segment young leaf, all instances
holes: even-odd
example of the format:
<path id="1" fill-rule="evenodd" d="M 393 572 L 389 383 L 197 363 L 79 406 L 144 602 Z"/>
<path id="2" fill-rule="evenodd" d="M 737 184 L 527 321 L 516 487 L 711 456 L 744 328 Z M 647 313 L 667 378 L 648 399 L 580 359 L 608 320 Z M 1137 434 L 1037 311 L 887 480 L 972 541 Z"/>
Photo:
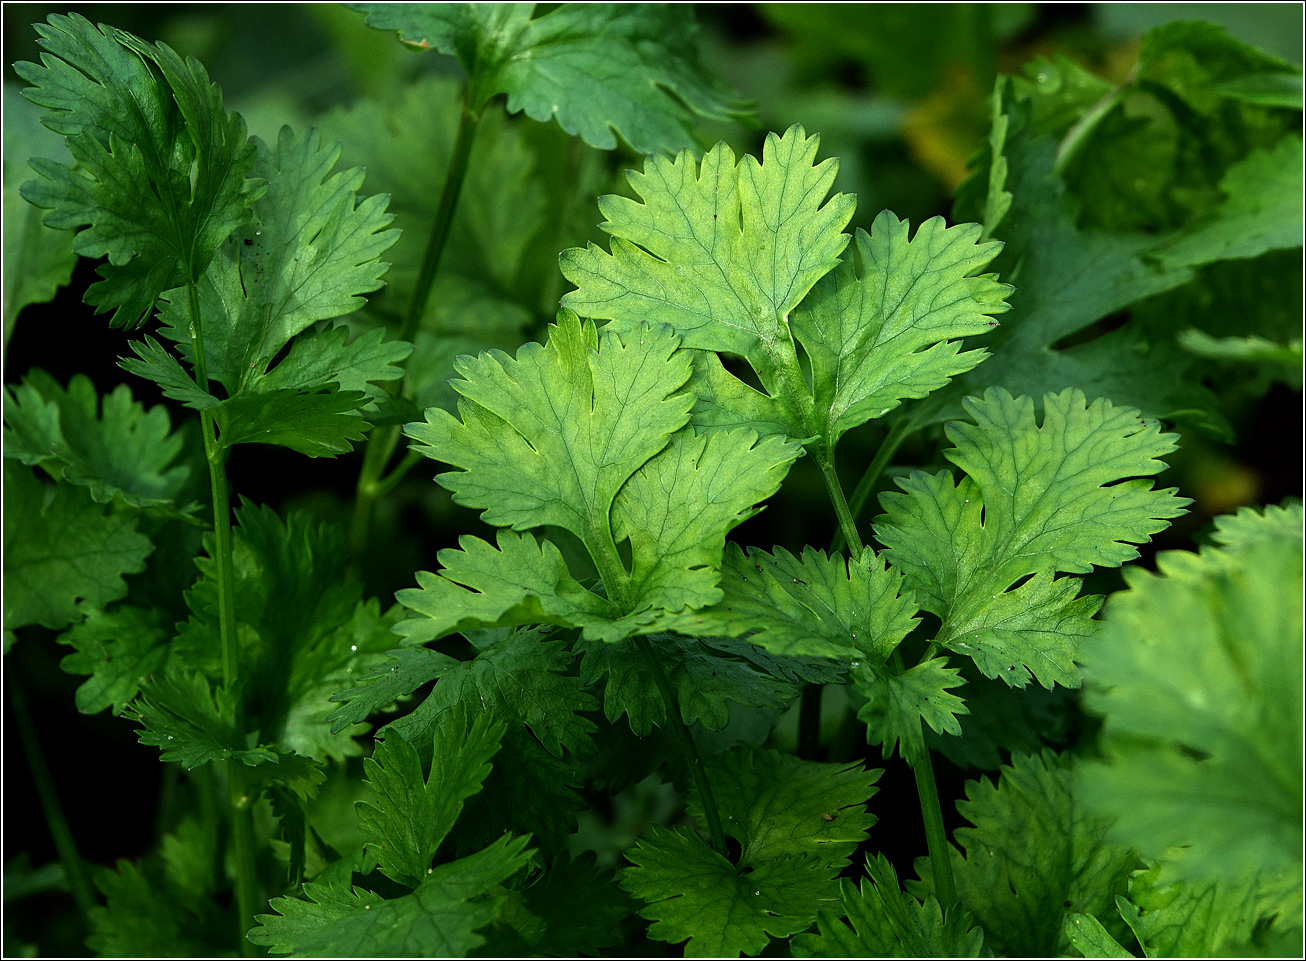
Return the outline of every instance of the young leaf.
<path id="1" fill-rule="evenodd" d="M 56 484 L 52 501 L 46 502 L 46 488 L 29 470 L 8 459 L 4 465 L 4 628 L 7 633 L 33 623 L 57 630 L 81 619 L 84 612 L 79 603 L 100 608 L 123 597 L 129 589 L 123 575 L 141 572 L 153 547 L 148 539 L 136 531 L 137 517 L 134 512 L 109 512 L 94 502 L 86 489 L 64 483 Z"/>
<path id="2" fill-rule="evenodd" d="M 866 860 L 867 876 L 859 890 L 846 878 L 841 881 L 843 913 L 850 925 L 842 923 L 832 910 L 822 909 L 817 918 L 818 934 L 800 934 L 793 939 L 791 947 L 795 957 L 979 957 L 983 946 L 983 929 L 971 927 L 969 917 L 955 909 L 946 918 L 936 899 L 931 895 L 921 902 L 901 891 L 895 870 L 881 854 Z"/>
<path id="3" fill-rule="evenodd" d="M 348 882 L 306 883 L 303 888 L 308 900 L 282 897 L 273 899 L 270 906 L 279 914 L 264 914 L 256 917 L 260 925 L 248 934 L 249 940 L 277 954 L 350 957 L 420 956 L 466 956 L 486 940 L 477 933 L 494 920 L 507 894 L 496 889 L 530 861 L 529 838 L 504 836 L 481 852 L 434 868 L 412 893 L 388 899 L 360 887 L 349 888 Z"/>
<path id="4" fill-rule="evenodd" d="M 975 916 L 994 952 L 1028 956 L 1058 956 L 1067 944 L 1063 921 L 1068 912 L 1090 913 L 1103 920 L 1114 937 L 1126 935 L 1120 922 L 1112 922 L 1114 898 L 1124 891 L 1126 879 L 1138 862 L 1133 852 L 1106 839 L 1110 820 L 1084 812 L 1077 800 L 1074 777 L 1066 764 L 1047 751 L 1039 755 L 1014 757 L 1011 766 L 1004 767 L 996 787 L 986 779 L 968 783 L 965 801 L 958 802 L 958 811 L 975 826 L 958 829 L 954 835 L 967 854 L 951 851 L 958 895 L 963 906 Z M 932 878 L 927 859 L 916 866 L 921 878 Z M 929 884 L 917 882 L 923 891 Z"/>
<path id="5" fill-rule="evenodd" d="M 172 504 L 186 480 L 190 468 L 174 463 L 183 446 L 182 436 L 171 432 L 167 410 L 162 405 L 146 410 L 123 384 L 101 400 L 89 378 L 77 374 L 65 390 L 45 372 L 35 368 L 27 374 L 21 387 L 5 391 L 5 457 L 16 457 L 26 464 L 39 465 L 60 479 L 87 488 L 96 502 L 109 503 L 117 497 L 127 505 L 140 508 Z"/>
<path id="6" fill-rule="evenodd" d="M 1229 546 L 1200 553 L 1168 552 L 1159 556 L 1157 575 L 1134 567 L 1125 571 L 1128 590 L 1112 597 L 1101 633 L 1085 650 L 1085 675 L 1092 680 L 1086 707 L 1104 716 L 1104 761 L 1084 764 L 1082 793 L 1092 808 L 1116 819 L 1112 835 L 1153 859 L 1173 845 L 1186 845 L 1186 856 L 1173 867 L 1178 877 L 1239 879 L 1301 867 L 1301 752 L 1302 510 L 1298 506 L 1257 516 L 1249 511 L 1225 523 L 1217 537 Z"/>
<path id="7" fill-rule="evenodd" d="M 886 758 L 897 747 L 903 757 L 912 763 L 922 757 L 926 749 L 921 722 L 925 722 L 935 733 L 959 736 L 963 732 L 957 716 L 970 714 L 964 701 L 949 691 L 966 683 L 957 669 L 948 667 L 947 658 L 937 657 L 919 663 L 898 674 L 888 666 L 865 663 L 853 674 L 857 690 L 867 701 L 858 712 L 858 718 L 867 724 L 867 742 L 882 745 Z"/>
<path id="8" fill-rule="evenodd" d="M 233 230 L 246 220 L 248 205 L 261 186 L 249 177 L 255 156 L 240 115 L 224 113 L 220 93 L 197 60 L 184 60 L 164 44 L 149 44 L 109 26 L 96 27 L 79 15 L 55 15 L 36 27 L 45 51 L 41 64 L 16 64 L 18 74 L 33 85 L 23 95 L 49 111 L 42 120 L 64 136 L 77 168 L 36 157 L 31 164 L 43 179 L 25 183 L 21 194 L 36 206 L 51 210 L 43 222 L 52 227 L 80 228 L 72 248 L 84 257 L 109 257 L 99 271 L 103 279 L 90 288 L 86 300 L 101 310 L 114 309 L 113 326 L 137 326 L 147 317 L 162 291 L 197 281 Z"/>
<path id="9" fill-rule="evenodd" d="M 741 844 L 739 864 L 733 864 L 690 831 L 657 828 L 626 855 L 636 865 L 626 870 L 622 886 L 646 903 L 640 914 L 655 922 L 649 929 L 649 937 L 673 943 L 689 939 L 686 956 L 735 956 L 740 953 L 757 954 L 773 938 L 788 937 L 808 927 L 822 907 L 838 898 L 835 876 L 875 819 L 863 809 L 878 773 L 851 766 L 806 762 L 773 751 L 733 750 L 717 762 L 718 775 L 713 778 L 725 830 Z M 700 801 L 692 796 L 690 808 L 701 815 Z"/>
<path id="10" fill-rule="evenodd" d="M 964 405 L 976 424 L 950 423 L 945 431 L 956 447 L 944 453 L 969 475 L 958 484 L 947 471 L 932 476 L 918 471 L 898 482 L 904 493 L 887 493 L 881 497 L 887 512 L 875 521 L 876 535 L 922 605 L 944 621 L 936 641 L 971 658 L 987 677 L 1002 677 L 1013 686 L 1024 686 L 1031 672 L 1043 686 L 1078 686 L 1077 641 L 1093 632 L 1091 617 L 1101 603 L 1094 597 L 1077 598 L 1078 580 L 1053 577 L 1055 571 L 1086 573 L 1094 566 L 1116 566 L 1137 556 L 1135 545 L 1166 526 L 1166 519 L 1179 516 L 1186 501 L 1139 478 L 1159 472 L 1165 466 L 1158 458 L 1174 449 L 1173 438 L 1141 420 L 1136 412 L 1101 399 L 1088 406 L 1082 392 L 1070 390 L 1044 398 L 1044 424 L 1036 424 L 1033 401 L 991 388 L 981 401 L 968 398 Z"/>
<path id="11" fill-rule="evenodd" d="M 465 799 L 480 791 L 506 727 L 484 712 L 472 724 L 464 708 L 448 712 L 435 730 L 430 775 L 424 782 L 418 752 L 396 732 L 390 731 L 365 764 L 369 786 L 378 799 L 375 804 L 360 802 L 357 812 L 379 866 L 387 876 L 410 887 L 418 887 L 430 871 L 432 858 L 460 815 Z"/>
<path id="12" fill-rule="evenodd" d="M 741 114 L 741 106 L 701 67 L 693 53 L 695 27 L 691 11 L 674 6 L 562 4 L 542 16 L 533 17 L 531 4 L 428 4 L 363 3 L 350 5 L 368 14 L 367 24 L 378 29 L 397 31 L 403 43 L 458 56 L 469 77 L 471 107 L 478 111 L 495 95 L 507 93 L 509 113 L 523 111 L 542 123 L 556 118 L 563 129 L 607 150 L 616 146 L 615 131 L 639 154 L 675 150 L 691 144 L 694 114 L 720 120 Z"/>

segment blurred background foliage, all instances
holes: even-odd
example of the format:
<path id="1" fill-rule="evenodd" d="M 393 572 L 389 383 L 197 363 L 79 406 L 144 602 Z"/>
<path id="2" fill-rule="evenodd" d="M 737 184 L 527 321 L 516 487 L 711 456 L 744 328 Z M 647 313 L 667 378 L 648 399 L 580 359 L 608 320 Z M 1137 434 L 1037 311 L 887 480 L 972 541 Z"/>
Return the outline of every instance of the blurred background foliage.
<path id="1" fill-rule="evenodd" d="M 765 134 L 799 123 L 822 136 L 821 155 L 841 158 L 834 189 L 858 195 L 854 227 L 868 227 L 883 208 L 917 224 L 934 215 L 952 216 L 953 194 L 989 132 L 991 93 L 998 75 L 1024 76 L 1027 84 L 1085 81 L 1080 73 L 1049 75 L 1030 65 L 1067 58 L 1110 91 L 1134 74 L 1144 31 L 1169 21 L 1200 19 L 1222 24 L 1237 38 L 1293 63 L 1302 63 L 1302 7 L 1299 3 L 1045 4 L 700 4 L 702 61 L 756 108 L 754 125 L 718 123 L 700 128 L 701 147 L 725 139 L 738 155 L 759 152 Z M 254 134 L 272 141 L 281 125 L 315 125 L 345 146 L 342 164 L 368 167 L 364 192 L 386 191 L 406 236 L 390 251 L 389 287 L 358 317 L 362 324 L 388 323 L 412 283 L 457 126 L 462 70 L 453 58 L 411 51 L 339 4 L 5 4 L 3 8 L 5 82 L 5 225 L 24 210 L 10 186 L 22 182 L 28 146 L 39 142 L 11 64 L 40 57 L 31 25 L 58 11 L 106 22 L 200 59 Z M 559 250 L 601 240 L 597 195 L 629 191 L 621 172 L 642 162 L 632 150 L 596 151 L 557 128 L 492 111 L 477 144 L 445 263 L 420 338 L 412 408 L 451 402 L 446 363 L 457 354 L 541 337 L 566 286 L 556 267 Z M 1196 500 L 1191 515 L 1159 538 L 1158 547 L 1189 547 L 1216 514 L 1301 494 L 1301 399 L 1299 374 L 1225 393 L 1233 440 L 1188 431 L 1163 481 Z M 94 791 L 94 812 L 68 811 L 90 861 L 144 854 L 176 788 L 175 768 L 136 743 L 131 727 L 68 712 L 77 679 L 60 671 L 56 646 L 27 644 L 18 648 L 36 721 L 61 724 L 108 756 L 139 759 L 114 782 L 134 790 Z M 82 262 L 54 302 L 27 307 L 10 334 L 6 307 L 5 381 L 15 385 L 30 367 L 41 366 L 61 383 L 84 371 L 102 393 L 129 379 L 116 365 L 126 341 L 80 302 L 95 265 Z M 380 506 L 365 573 L 367 593 L 387 598 L 461 533 L 483 531 L 473 513 L 456 507 L 425 471 L 415 471 Z M 349 513 L 360 456 L 315 461 L 306 479 L 302 458 L 278 447 L 235 456 L 229 472 L 236 492 L 284 511 L 296 506 L 337 521 Z M 1139 308 L 1188 317 L 1221 303 L 1246 304 L 1271 326 L 1296 330 L 1301 318 L 1300 250 L 1279 253 L 1282 283 L 1251 290 L 1238 262 L 1221 264 L 1169 301 Z M 734 535 L 743 543 L 824 546 L 835 529 L 816 470 L 804 459 L 770 508 Z M 39 819 L 18 824 L 22 808 L 6 806 L 5 903 L 62 884 Z M 1084 213 L 1110 228 L 1165 229 L 1165 207 L 1100 202 Z M 941 431 L 919 431 L 898 452 L 903 465 L 938 464 Z M 26 931 L 44 930 L 44 953 L 81 953 L 72 931 L 64 943 L 39 907 L 22 922 Z M 1090 154 L 1066 175 L 1083 192 L 1109 197 Z M 851 463 L 870 461 L 881 435 L 850 435 L 841 454 Z M 53 773 L 64 798 L 86 797 L 86 772 L 70 768 Z M 838 697 L 825 698 L 830 730 L 852 716 Z M 1042 732 L 1028 732 L 1032 746 L 1065 716 L 1049 699 Z M 835 734 L 855 754 L 863 731 L 847 724 Z M 148 405 L 162 400 L 151 384 L 136 380 L 130 387 Z M 648 814 L 636 812 L 614 833 L 625 837 Z M 6 756 L 17 759 L 19 750 L 6 715 Z M 1111 574 L 1089 588 L 1108 593 L 1119 585 Z M 189 571 L 173 570 L 174 594 L 179 597 Z M 640 803 L 651 810 L 666 802 L 656 791 Z M 1057 117 L 1043 117 L 1045 129 L 1064 134 Z M 1068 104 L 1086 92 L 1067 90 Z"/>

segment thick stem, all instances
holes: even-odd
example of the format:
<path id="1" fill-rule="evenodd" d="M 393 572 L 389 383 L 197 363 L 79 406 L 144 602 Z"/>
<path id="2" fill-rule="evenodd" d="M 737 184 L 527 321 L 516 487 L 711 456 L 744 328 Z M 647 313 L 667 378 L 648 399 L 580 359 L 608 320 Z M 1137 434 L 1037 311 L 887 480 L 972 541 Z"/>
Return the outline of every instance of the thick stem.
<path id="1" fill-rule="evenodd" d="M 863 545 L 835 470 L 832 449 L 823 442 L 814 454 L 819 467 L 838 520 L 840 535 L 854 557 L 861 554 Z"/>
<path id="2" fill-rule="evenodd" d="M 211 411 L 202 411 L 201 416 L 203 441 L 210 478 L 214 525 L 214 553 L 217 566 L 219 605 L 219 629 L 222 657 L 223 686 L 229 691 L 235 690 L 240 682 L 232 535 L 229 492 L 225 471 L 226 450 L 218 435 L 216 422 Z M 229 809 L 232 821 L 232 836 L 240 947 L 243 955 L 251 955 L 254 947 L 244 935 L 253 927 L 255 915 L 263 904 L 257 876 L 253 835 L 252 807 L 244 789 L 244 774 L 238 761 L 230 760 L 226 762 Z M 187 286 L 196 371 L 199 385 L 208 390 L 201 321 L 196 284 Z M 236 715 L 233 720 L 238 731 L 245 731 L 244 700 L 238 695 L 234 698 Z"/>
<path id="3" fill-rule="evenodd" d="M 61 804 L 32 720 L 21 681 L 13 670 L 10 661 L 9 682 L 10 696 L 16 722 L 44 816 L 79 913 L 85 923 L 97 902 L 87 866 L 81 857 L 63 812 Z"/>
<path id="4" fill-rule="evenodd" d="M 718 808 L 705 767 L 682 717 L 677 700 L 668 680 L 647 639 L 641 636 L 636 638 L 636 643 L 645 658 L 663 699 L 669 723 L 700 793 L 713 848 L 722 856 L 726 856 L 728 848 Z"/>
<path id="5" fill-rule="evenodd" d="M 454 146 L 441 198 L 427 243 L 412 296 L 405 314 L 399 338 L 409 342 L 414 339 L 426 309 L 447 241 L 465 177 L 481 116 L 481 109 L 472 110 L 472 90 L 468 87 Z M 385 469 L 401 439 L 401 426 L 394 425 L 373 430 L 369 436 L 364 461 L 356 489 L 355 505 L 350 527 L 349 546 L 351 556 L 357 560 L 365 547 L 377 499 L 391 486 L 382 481 Z M 393 381 L 388 387 L 392 394 L 401 392 L 403 381 Z"/>
<path id="6" fill-rule="evenodd" d="M 874 486 L 902 442 L 911 432 L 907 419 L 903 417 L 895 423 L 877 451 L 875 456 L 860 480 L 849 501 L 849 510 L 854 521 L 860 516 Z M 845 538 L 842 529 L 836 533 L 832 543 L 831 551 L 841 550 L 845 545 Z"/>

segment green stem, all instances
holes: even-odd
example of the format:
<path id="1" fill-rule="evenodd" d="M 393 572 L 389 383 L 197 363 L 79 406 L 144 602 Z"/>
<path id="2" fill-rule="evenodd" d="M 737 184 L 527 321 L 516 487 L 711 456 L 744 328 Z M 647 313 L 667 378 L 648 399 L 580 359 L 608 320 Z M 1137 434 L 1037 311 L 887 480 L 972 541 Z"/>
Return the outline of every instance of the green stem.
<path id="1" fill-rule="evenodd" d="M 63 812 L 53 780 L 37 735 L 20 679 L 12 669 L 13 663 L 10 659 L 9 684 L 12 707 L 38 796 L 48 827 L 78 910 L 84 922 L 88 923 L 89 914 L 97 902 L 87 866 L 81 857 Z"/>
<path id="2" fill-rule="evenodd" d="M 214 552 L 217 568 L 223 685 L 229 692 L 236 692 L 240 680 L 230 499 L 225 471 L 226 449 L 218 435 L 217 425 L 212 411 L 202 411 L 201 416 L 203 441 L 210 479 L 214 526 Z M 244 774 L 241 763 L 233 759 L 226 762 L 229 807 L 232 820 L 233 855 L 236 869 L 236 894 L 241 954 L 251 956 L 254 947 L 244 936 L 254 925 L 254 916 L 263 904 L 257 876 L 253 832 L 252 807 L 244 789 Z M 207 391 L 208 387 L 201 319 L 196 284 L 187 285 L 197 380 L 200 387 Z M 238 732 L 245 729 L 244 699 L 237 691 L 234 722 Z"/>
<path id="3" fill-rule="evenodd" d="M 929 748 L 923 746 L 921 757 L 909 762 L 916 781 L 937 899 L 945 913 L 958 903 L 950 856 L 951 849 L 948 843 Z M 905 670 L 900 650 L 894 650 L 888 662 L 894 672 L 900 674 Z M 922 731 L 921 744 L 925 745 Z"/>
<path id="4" fill-rule="evenodd" d="M 718 808 L 705 767 L 681 714 L 678 702 L 668 680 L 647 639 L 641 636 L 634 640 L 644 656 L 663 699 L 670 725 L 688 765 L 700 793 L 713 849 L 725 857 L 728 849 Z"/>
<path id="5" fill-rule="evenodd" d="M 905 418 L 901 418 L 892 427 L 877 451 L 875 456 L 860 480 L 849 502 L 850 513 L 854 520 L 860 516 L 874 486 L 905 438 L 910 434 L 912 429 Z M 832 543 L 832 551 L 840 550 L 846 545 L 842 529 L 836 533 Z"/>
<path id="6" fill-rule="evenodd" d="M 854 557 L 861 554 L 863 546 L 847 501 L 843 493 L 834 465 L 832 449 L 823 442 L 813 456 L 821 470 L 828 494 L 838 519 L 840 535 Z"/>
<path id="7" fill-rule="evenodd" d="M 1107 92 L 1080 117 L 1066 134 L 1059 145 L 1054 162 L 1053 173 L 1060 177 L 1082 149 L 1095 129 L 1124 97 L 1131 87 L 1128 81 Z"/>
<path id="8" fill-rule="evenodd" d="M 466 93 L 454 147 L 441 198 L 423 256 L 415 286 L 401 328 L 400 339 L 410 342 L 414 339 L 427 306 L 447 241 L 468 167 L 482 111 L 472 109 L 472 93 L 470 85 Z M 376 502 L 393 484 L 387 486 L 382 480 L 385 469 L 401 440 L 402 430 L 399 424 L 373 430 L 369 436 L 363 465 L 357 486 L 354 509 L 350 527 L 349 546 L 351 557 L 359 559 L 366 544 Z M 386 388 L 393 394 L 402 392 L 403 381 L 393 381 Z"/>

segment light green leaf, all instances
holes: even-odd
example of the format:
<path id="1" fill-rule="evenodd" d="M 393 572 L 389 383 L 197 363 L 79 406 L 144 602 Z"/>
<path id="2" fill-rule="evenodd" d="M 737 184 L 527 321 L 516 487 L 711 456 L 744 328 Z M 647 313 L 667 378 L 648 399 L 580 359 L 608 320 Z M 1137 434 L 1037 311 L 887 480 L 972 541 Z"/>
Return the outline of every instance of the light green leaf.
<path id="1" fill-rule="evenodd" d="M 172 638 L 172 626 L 162 609 L 122 605 L 109 612 L 93 609 L 85 620 L 60 636 L 58 642 L 72 646 L 75 650 L 61 659 L 60 666 L 66 673 L 92 675 L 77 688 L 75 703 L 80 712 L 91 715 L 107 708 L 119 715 L 137 695 L 142 684 L 155 673 L 163 674 L 171 653 L 167 643 Z"/>
<path id="2" fill-rule="evenodd" d="M 57 228 L 84 228 L 73 241 L 73 249 L 85 257 L 109 257 L 98 282 L 87 292 L 87 302 L 103 310 L 114 309 L 113 326 L 136 326 L 146 318 L 162 291 L 198 280 L 229 235 L 247 219 L 248 204 L 261 186 L 249 176 L 255 157 L 240 116 L 223 112 L 221 95 L 196 59 L 183 60 L 165 44 L 149 44 L 113 27 L 96 28 L 80 15 L 52 15 L 36 28 L 46 53 L 43 64 L 16 64 L 19 75 L 34 85 L 23 95 L 50 111 L 43 119 L 47 126 L 65 136 L 77 169 L 39 157 L 32 164 L 43 179 L 24 184 L 22 195 L 36 206 L 51 210 L 44 223 Z"/>
<path id="3" fill-rule="evenodd" d="M 279 389 L 247 393 L 225 400 L 216 408 L 215 419 L 219 427 L 221 442 L 228 447 L 243 443 L 260 443 L 286 446 L 310 457 L 331 456 L 352 451 L 352 443 L 364 439 L 367 423 L 357 412 L 370 401 L 364 392 L 338 390 L 333 383 L 316 389 Z"/>
<path id="4" fill-rule="evenodd" d="M 1044 397 L 1044 423 L 1036 424 L 1033 401 L 990 388 L 983 400 L 967 399 L 965 405 L 975 424 L 950 423 L 945 431 L 956 446 L 944 454 L 970 475 L 958 484 L 947 471 L 931 476 L 918 471 L 899 481 L 904 493 L 886 493 L 881 500 L 888 512 L 876 520 L 876 535 L 922 605 L 944 621 L 937 642 L 972 657 L 985 676 L 1002 677 L 1014 686 L 1024 686 L 1031 672 L 1044 687 L 1078 685 L 1077 640 L 1092 632 L 1091 618 L 1099 603 L 1094 597 L 1078 598 L 1077 580 L 1052 577 L 1055 571 L 1086 573 L 1096 566 L 1117 566 L 1137 556 L 1135 546 L 1179 515 L 1186 500 L 1141 479 L 1165 468 L 1159 458 L 1174 449 L 1173 437 L 1141 419 L 1136 411 L 1099 400 L 1089 405 L 1079 390 Z"/>
<path id="5" fill-rule="evenodd" d="M 359 802 L 358 813 L 370 847 L 382 872 L 395 881 L 417 888 L 426 877 L 437 849 L 453 827 L 467 798 L 479 792 L 491 768 L 491 759 L 498 750 L 505 728 L 487 713 L 481 713 L 473 724 L 465 707 L 449 711 L 435 730 L 429 779 L 424 780 L 418 752 L 399 734 L 391 730 L 364 764 L 368 785 L 377 798 L 375 803 Z"/>
<path id="6" fill-rule="evenodd" d="M 83 488 L 64 483 L 55 486 L 53 498 L 47 501 L 46 488 L 28 469 L 8 459 L 4 466 L 4 526 L 3 549 L 4 583 L 3 621 L 6 632 L 34 623 L 57 630 L 81 619 L 84 611 L 79 602 L 96 609 L 125 596 L 129 588 L 123 576 L 141 572 L 154 546 L 136 530 L 136 512 L 108 512 Z"/>
<path id="7" fill-rule="evenodd" d="M 918 622 L 917 609 L 909 592 L 903 595 L 903 578 L 868 547 L 855 562 L 808 547 L 799 559 L 781 547 L 771 554 L 752 547 L 745 552 L 733 544 L 728 548 L 722 578 L 723 600 L 714 607 L 697 615 L 703 619 L 702 633 L 737 635 L 752 631 L 749 641 L 777 655 L 869 659 L 882 664 Z"/>
<path id="8" fill-rule="evenodd" d="M 820 278 L 834 268 L 849 239 L 842 231 L 852 215 L 855 202 L 848 194 L 825 200 L 838 168 L 834 159 L 813 164 L 820 139 L 794 126 L 782 137 L 768 134 L 761 163 L 749 155 L 737 164 L 733 152 L 723 143 L 709 151 L 700 163 L 686 150 L 673 160 L 649 157 L 642 172 L 627 175 L 642 203 L 614 195 L 600 199 L 605 231 L 612 235 L 610 254 L 595 246 L 563 252 L 560 263 L 563 275 L 579 288 L 565 295 L 561 303 L 583 315 L 611 320 L 608 330 L 627 331 L 642 323 L 666 323 L 682 336 L 686 347 L 733 353 L 747 358 L 772 395 L 800 374 L 787 318 Z M 789 409 L 790 437 L 806 437 L 804 409 Z"/>
<path id="9" fill-rule="evenodd" d="M 172 504 L 185 481 L 190 469 L 173 463 L 183 447 L 182 435 L 171 433 L 168 412 L 162 405 L 148 410 L 132 400 L 131 390 L 123 384 L 101 400 L 89 378 L 76 374 L 65 390 L 42 370 L 34 369 L 26 375 L 22 386 L 5 392 L 5 457 L 16 457 L 26 464 L 39 465 L 62 480 L 87 488 L 96 502 L 111 503 L 116 497 L 129 506 L 142 508 Z"/>
<path id="10" fill-rule="evenodd" d="M 118 363 L 125 371 L 158 383 L 164 395 L 193 409 L 202 411 L 214 409 L 221 404 L 220 400 L 199 387 L 192 376 L 187 373 L 178 360 L 153 338 L 145 335 L 140 341 L 132 341 L 129 345 L 137 357 L 131 358 L 121 358 Z"/>
<path id="11" fill-rule="evenodd" d="M 963 906 L 974 915 L 994 953 L 1035 957 L 1060 956 L 1069 944 L 1063 920 L 1068 913 L 1086 913 L 1104 919 L 1113 938 L 1125 936 L 1123 924 L 1113 919 L 1114 898 L 1124 891 L 1126 879 L 1138 862 L 1133 852 L 1107 840 L 1109 820 L 1086 811 L 1078 800 L 1075 781 L 1068 766 L 1047 750 L 1039 755 L 1016 755 L 995 786 L 986 779 L 967 783 L 966 799 L 957 803 L 958 812 L 975 826 L 956 829 L 955 838 L 967 854 L 951 851 L 957 892 Z M 928 860 L 918 863 L 918 874 L 929 880 Z M 928 882 L 917 882 L 924 891 Z"/>
<path id="12" fill-rule="evenodd" d="M 1087 958 L 1133 958 L 1133 955 L 1122 947 L 1093 915 L 1075 912 L 1066 915 L 1064 923 L 1064 933 L 1071 946 Z"/>
<path id="13" fill-rule="evenodd" d="M 319 334 L 295 338 L 286 357 L 258 382 L 262 390 L 309 390 L 331 383 L 338 384 L 342 392 L 360 392 L 373 402 L 383 399 L 387 392 L 377 384 L 404 377 L 404 368 L 398 365 L 412 352 L 412 345 L 402 341 L 386 340 L 384 330 L 367 331 L 348 343 L 349 330 L 342 325 L 326 329 Z"/>
<path id="14" fill-rule="evenodd" d="M 260 925 L 248 934 L 249 940 L 278 954 L 349 957 L 423 956 L 466 956 L 486 940 L 477 933 L 494 920 L 507 894 L 495 889 L 528 864 L 532 852 L 526 848 L 529 838 L 502 837 L 490 847 L 468 857 L 436 867 L 414 892 L 387 900 L 363 888 L 342 883 L 306 883 L 303 888 L 308 900 L 275 897 L 270 906 L 279 913 L 256 916 Z"/>
<path id="15" fill-rule="evenodd" d="M 795 957 L 979 957 L 983 944 L 983 930 L 972 926 L 970 917 L 954 909 L 946 919 L 936 899 L 931 895 L 922 903 L 901 891 L 895 870 L 881 854 L 866 860 L 868 879 L 863 880 L 859 890 L 846 878 L 841 881 L 842 911 L 849 924 L 841 923 L 834 910 L 822 909 L 817 918 L 818 934 L 806 933 L 794 937 L 791 948 Z"/>
<path id="16" fill-rule="evenodd" d="M 380 30 L 395 30 L 406 44 L 457 56 L 468 73 L 475 110 L 499 93 L 507 94 L 509 113 L 522 112 L 543 123 L 555 117 L 564 130 L 606 150 L 616 146 L 615 131 L 639 153 L 673 150 L 691 145 L 694 115 L 723 119 L 740 114 L 741 106 L 701 67 L 696 56 L 692 10 L 660 5 L 561 5 L 535 18 L 532 4 L 414 4 L 368 3 L 351 5 L 368 14 L 368 24 Z"/>
<path id="17" fill-rule="evenodd" d="M 1188 845 L 1187 856 L 1174 868 L 1179 877 L 1239 879 L 1301 868 L 1301 714 L 1302 550 L 1300 506 L 1261 518 L 1243 514 L 1220 534 L 1229 547 L 1200 553 L 1168 552 L 1158 557 L 1159 574 L 1132 567 L 1125 572 L 1128 590 L 1112 597 L 1101 634 L 1086 648 L 1085 673 L 1091 680 L 1086 706 L 1104 717 L 1103 761 L 1084 765 L 1082 792 L 1096 810 L 1116 817 L 1113 836 L 1154 858 L 1170 846 Z"/>
<path id="18" fill-rule="evenodd" d="M 961 699 L 948 690 L 965 684 L 958 671 L 948 667 L 946 657 L 936 657 L 919 663 L 897 675 L 889 667 L 864 664 L 852 674 L 856 688 L 867 702 L 858 712 L 858 718 L 866 723 L 868 743 L 881 745 L 887 758 L 897 747 L 903 757 L 913 763 L 923 756 L 926 748 L 920 722 L 925 721 L 937 733 L 959 736 L 963 732 L 956 716 L 970 713 Z"/>
<path id="19" fill-rule="evenodd" d="M 960 337 L 985 333 L 998 324 L 990 316 L 1010 309 L 1005 300 L 1013 288 L 996 280 L 993 274 L 975 275 L 999 253 L 1001 244 L 979 241 L 981 229 L 976 223 L 947 227 L 939 216 L 926 221 L 909 237 L 910 224 L 885 211 L 878 215 L 869 234 L 858 229 L 854 248 L 835 271 L 825 276 L 793 314 L 792 329 L 811 360 L 815 411 L 820 433 L 831 446 L 848 430 L 889 412 L 905 399 L 924 397 L 988 356 L 983 350 L 961 352 Z"/>

